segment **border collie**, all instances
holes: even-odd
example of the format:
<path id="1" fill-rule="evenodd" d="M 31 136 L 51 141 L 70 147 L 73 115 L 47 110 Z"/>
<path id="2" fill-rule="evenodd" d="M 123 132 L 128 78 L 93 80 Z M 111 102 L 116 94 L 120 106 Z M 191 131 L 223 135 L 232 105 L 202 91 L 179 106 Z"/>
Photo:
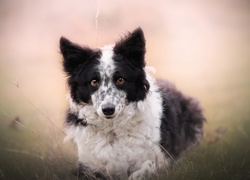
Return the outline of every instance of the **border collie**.
<path id="1" fill-rule="evenodd" d="M 67 114 L 66 123 L 67 139 L 72 139 L 76 145 L 78 150 L 78 174 L 89 179 L 141 179 L 165 169 L 170 165 L 173 159 L 177 159 L 182 152 L 200 141 L 203 131 L 203 123 L 205 120 L 198 102 L 192 98 L 184 95 L 176 89 L 173 85 L 166 81 L 152 78 L 152 69 L 145 67 L 145 41 L 144 34 L 141 28 L 137 28 L 132 33 L 128 33 L 124 38 L 112 45 L 94 49 L 73 43 L 62 36 L 60 40 L 60 49 L 63 56 L 63 66 L 68 78 L 68 84 L 70 93 L 69 102 L 69 108 Z"/>

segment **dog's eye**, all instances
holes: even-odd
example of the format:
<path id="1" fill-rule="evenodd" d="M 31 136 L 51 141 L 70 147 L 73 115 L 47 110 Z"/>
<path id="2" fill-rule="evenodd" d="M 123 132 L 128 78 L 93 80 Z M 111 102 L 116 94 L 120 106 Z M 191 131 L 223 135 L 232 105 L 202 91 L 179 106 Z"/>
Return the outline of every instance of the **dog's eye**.
<path id="1" fill-rule="evenodd" d="M 94 78 L 91 82 L 91 86 L 95 86 L 94 87 L 99 85 L 99 82 L 95 79 Z"/>
<path id="2" fill-rule="evenodd" d="M 116 82 L 116 84 L 120 85 L 124 84 L 125 80 L 122 78 L 118 78 Z"/>

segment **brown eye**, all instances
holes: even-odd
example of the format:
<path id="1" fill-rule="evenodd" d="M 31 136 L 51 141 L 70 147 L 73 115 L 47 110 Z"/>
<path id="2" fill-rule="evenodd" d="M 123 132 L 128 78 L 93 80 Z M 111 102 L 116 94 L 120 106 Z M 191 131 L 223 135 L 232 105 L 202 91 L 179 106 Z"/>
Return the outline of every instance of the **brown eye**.
<path id="1" fill-rule="evenodd" d="M 99 82 L 98 81 L 94 79 L 94 80 L 91 81 L 91 85 L 94 86 L 98 86 L 99 84 Z"/>
<path id="2" fill-rule="evenodd" d="M 122 78 L 118 78 L 116 82 L 116 84 L 120 85 L 124 84 L 125 80 Z"/>

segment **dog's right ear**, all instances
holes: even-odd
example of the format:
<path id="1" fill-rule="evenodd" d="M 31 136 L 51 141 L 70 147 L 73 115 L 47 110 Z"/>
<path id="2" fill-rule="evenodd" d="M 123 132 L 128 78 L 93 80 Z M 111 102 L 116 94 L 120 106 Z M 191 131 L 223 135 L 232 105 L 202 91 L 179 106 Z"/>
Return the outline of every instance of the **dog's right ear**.
<path id="1" fill-rule="evenodd" d="M 63 56 L 63 64 L 64 70 L 68 75 L 72 75 L 76 70 L 80 68 L 97 53 L 95 51 L 87 47 L 84 47 L 77 44 L 73 43 L 67 39 L 63 37 L 61 37 L 60 40 L 60 50 Z"/>

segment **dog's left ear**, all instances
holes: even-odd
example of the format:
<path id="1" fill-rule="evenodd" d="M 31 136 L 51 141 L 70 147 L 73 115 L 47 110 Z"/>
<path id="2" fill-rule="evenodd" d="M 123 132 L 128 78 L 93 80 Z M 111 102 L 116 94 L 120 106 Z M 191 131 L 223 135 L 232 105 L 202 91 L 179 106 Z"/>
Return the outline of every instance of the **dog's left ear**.
<path id="1" fill-rule="evenodd" d="M 145 67 L 146 64 L 144 58 L 146 50 L 145 47 L 145 41 L 144 34 L 141 28 L 140 27 L 136 29 L 131 33 L 130 33 L 124 38 L 115 44 L 114 49 L 114 53 L 119 56 L 121 56 L 122 59 L 127 61 L 134 66 L 137 67 L 142 68 L 140 67 Z"/>

